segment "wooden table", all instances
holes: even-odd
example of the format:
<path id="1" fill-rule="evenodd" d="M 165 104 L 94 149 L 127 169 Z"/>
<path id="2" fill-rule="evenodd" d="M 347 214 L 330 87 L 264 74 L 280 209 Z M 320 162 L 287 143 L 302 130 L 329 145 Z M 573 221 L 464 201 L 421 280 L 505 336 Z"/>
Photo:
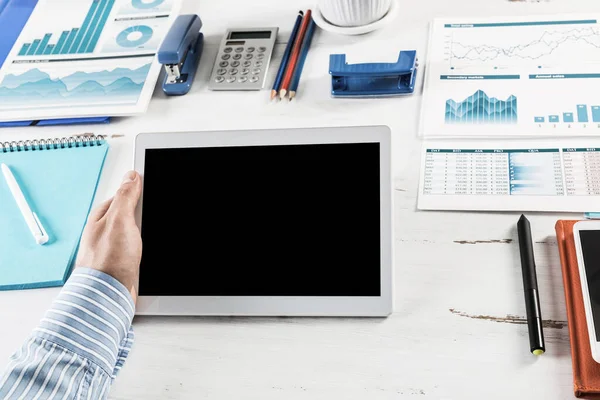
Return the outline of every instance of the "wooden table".
<path id="1" fill-rule="evenodd" d="M 279 39 L 268 85 L 273 78 L 298 9 L 310 8 L 315 1 L 240 0 L 214 1 L 185 1 L 183 12 L 200 14 L 207 43 L 192 93 L 180 98 L 166 98 L 158 88 L 145 116 L 118 119 L 106 126 L 0 129 L 0 142 L 28 138 L 49 138 L 85 132 L 107 135 L 111 146 L 95 202 L 99 202 L 113 195 L 124 173 L 132 167 L 133 141 L 137 132 L 301 127 L 385 124 L 393 131 L 395 214 L 395 313 L 387 319 L 300 318 L 135 318 L 136 344 L 110 395 L 115 399 L 327 399 L 374 400 L 404 398 L 427 399 L 567 399 L 573 397 L 570 353 L 561 273 L 553 226 L 558 218 L 577 218 L 581 215 L 529 215 L 532 224 L 548 353 L 538 358 L 530 355 L 516 231 L 517 213 L 420 212 L 416 210 L 420 140 L 417 136 L 421 94 L 406 98 L 335 100 L 329 97 L 328 57 L 330 53 L 394 53 L 401 49 L 418 49 L 421 66 L 425 65 L 429 21 L 436 16 L 484 16 L 599 11 L 600 3 L 592 0 L 559 0 L 518 3 L 501 0 L 457 0 L 401 1 L 403 10 L 397 21 L 383 30 L 363 36 L 345 37 L 318 31 L 306 64 L 298 98 L 291 103 L 268 103 L 268 91 L 220 93 L 207 91 L 206 85 L 221 36 L 227 27 L 280 25 Z M 0 361 L 8 358 L 37 323 L 59 289 L 0 292 Z M 171 270 L 180 267 L 183 280 L 186 276 L 184 266 L 164 265 Z M 422 72 L 418 92 L 422 88 Z"/>

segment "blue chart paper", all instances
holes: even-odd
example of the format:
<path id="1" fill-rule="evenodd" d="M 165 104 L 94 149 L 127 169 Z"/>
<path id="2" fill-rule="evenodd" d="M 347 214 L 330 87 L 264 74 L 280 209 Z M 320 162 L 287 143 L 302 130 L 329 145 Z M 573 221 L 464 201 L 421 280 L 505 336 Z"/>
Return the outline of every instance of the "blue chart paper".
<path id="1" fill-rule="evenodd" d="M 84 225 L 91 206 L 108 148 L 107 144 L 85 147 L 0 153 L 0 162 L 9 166 L 21 188 L 31 208 L 37 214 L 50 237 L 50 241 L 44 245 L 36 244 L 21 214 L 2 174 L 0 174 L 0 252 L 0 290 L 20 289 L 63 285 L 66 279 L 73 261 Z"/>
<path id="2" fill-rule="evenodd" d="M 432 25 L 424 90 L 424 99 L 420 129 L 423 136 L 446 138 L 454 137 L 565 136 L 594 136 L 600 133 L 600 14 L 589 13 L 580 15 L 557 15 L 508 17 L 435 19 Z"/>
<path id="3" fill-rule="evenodd" d="M 7 3 L 0 0 L 0 23 L 3 33 L 0 43 L 0 59 L 5 61 L 0 69 L 0 121 L 17 121 L 85 117 L 129 115 L 144 112 L 151 97 L 160 69 L 155 55 L 180 9 L 180 0 L 151 1 L 147 0 L 82 0 L 74 2 L 61 0 L 17 0 Z"/>

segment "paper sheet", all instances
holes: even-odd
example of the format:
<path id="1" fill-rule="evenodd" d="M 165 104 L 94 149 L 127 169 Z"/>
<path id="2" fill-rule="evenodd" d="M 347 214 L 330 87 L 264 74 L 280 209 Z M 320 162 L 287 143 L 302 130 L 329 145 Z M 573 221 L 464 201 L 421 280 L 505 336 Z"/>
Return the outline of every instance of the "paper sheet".
<path id="1" fill-rule="evenodd" d="M 555 15 L 502 18 L 469 18 L 435 19 L 431 29 L 420 134 L 432 137 L 569 136 L 583 136 L 600 134 L 600 52 L 600 15 Z"/>
<path id="2" fill-rule="evenodd" d="M 598 210 L 600 202 L 600 139 L 578 140 L 559 140 L 513 141 L 514 145 L 507 145 L 507 141 L 468 141 L 462 140 L 425 142 L 422 155 L 418 208 L 425 210 L 549 211 L 564 212 L 582 212 Z"/>
<path id="3" fill-rule="evenodd" d="M 136 114 L 146 111 L 161 69 L 154 56 L 180 9 L 180 0 L 39 0 L 37 5 L 0 71 L 0 121 L 97 116 L 115 116 Z"/>

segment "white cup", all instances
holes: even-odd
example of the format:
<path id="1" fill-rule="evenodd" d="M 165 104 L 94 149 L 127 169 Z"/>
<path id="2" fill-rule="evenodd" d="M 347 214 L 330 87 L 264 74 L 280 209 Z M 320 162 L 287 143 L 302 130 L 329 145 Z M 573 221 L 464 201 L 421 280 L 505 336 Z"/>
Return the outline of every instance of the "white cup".
<path id="1" fill-rule="evenodd" d="M 323 17 L 329 22 L 334 25 L 345 27 L 354 27 L 367 25 L 383 18 L 390 9 L 392 1 L 398 0 L 318 0 L 319 8 Z"/>

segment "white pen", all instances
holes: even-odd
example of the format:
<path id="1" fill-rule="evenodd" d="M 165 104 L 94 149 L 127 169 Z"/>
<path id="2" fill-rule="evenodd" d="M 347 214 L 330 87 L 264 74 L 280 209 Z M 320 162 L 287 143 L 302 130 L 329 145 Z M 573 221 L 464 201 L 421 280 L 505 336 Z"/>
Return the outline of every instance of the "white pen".
<path id="1" fill-rule="evenodd" d="M 48 242 L 49 238 L 44 228 L 36 214 L 32 211 L 23 194 L 22 191 L 10 169 L 6 164 L 1 164 L 1 168 L 6 181 L 11 192 L 23 217 L 29 228 L 37 244 L 42 245 Z"/>

